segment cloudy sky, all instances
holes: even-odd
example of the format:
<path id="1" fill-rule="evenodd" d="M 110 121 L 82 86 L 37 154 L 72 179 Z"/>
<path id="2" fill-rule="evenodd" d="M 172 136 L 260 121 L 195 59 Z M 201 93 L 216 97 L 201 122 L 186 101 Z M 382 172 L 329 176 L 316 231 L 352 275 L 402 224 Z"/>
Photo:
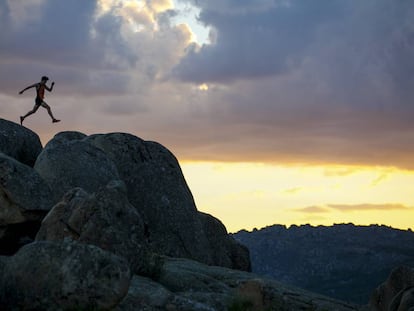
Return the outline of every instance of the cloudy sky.
<path id="1" fill-rule="evenodd" d="M 47 75 L 56 83 L 53 92 L 47 94 L 46 100 L 61 123 L 53 124 L 44 109 L 25 120 L 25 125 L 39 134 L 44 144 L 58 132 L 72 129 L 86 133 L 129 132 L 147 140 L 155 140 L 169 148 L 180 162 L 199 209 L 210 213 L 222 220 L 230 231 L 279 223 L 287 224 L 380 223 L 402 228 L 412 227 L 414 211 L 414 2 L 402 0 L 173 0 L 0 0 L 0 117 L 15 121 L 33 106 L 34 90 L 18 95 L 20 90 Z"/>

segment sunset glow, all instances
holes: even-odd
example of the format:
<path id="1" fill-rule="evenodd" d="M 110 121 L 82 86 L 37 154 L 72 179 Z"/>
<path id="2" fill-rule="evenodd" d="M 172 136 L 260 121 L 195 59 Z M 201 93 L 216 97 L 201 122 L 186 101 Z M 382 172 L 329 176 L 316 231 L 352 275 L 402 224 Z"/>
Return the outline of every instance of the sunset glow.
<path id="1" fill-rule="evenodd" d="M 321 166 L 279 166 L 268 164 L 240 163 L 183 162 L 182 168 L 187 181 L 192 191 L 199 209 L 212 214 L 223 220 L 229 231 L 234 232 L 243 229 L 259 228 L 272 224 L 284 224 L 288 226 L 294 224 L 331 225 L 335 223 L 352 223 L 361 225 L 382 224 L 404 229 L 413 228 L 414 212 L 414 198 L 412 194 L 414 182 L 414 172 L 383 167 Z"/>

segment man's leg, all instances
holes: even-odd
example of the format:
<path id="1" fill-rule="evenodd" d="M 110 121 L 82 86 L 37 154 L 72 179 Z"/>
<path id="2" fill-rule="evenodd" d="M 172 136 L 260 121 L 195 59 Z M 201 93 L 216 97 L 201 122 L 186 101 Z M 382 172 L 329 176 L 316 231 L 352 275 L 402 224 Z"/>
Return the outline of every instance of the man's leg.
<path id="1" fill-rule="evenodd" d="M 52 119 L 52 122 L 57 122 L 61 121 L 59 120 L 54 117 L 50 107 L 47 103 L 43 101 L 41 105 L 42 105 L 42 107 L 46 108 L 48 113 Z"/>
<path id="2" fill-rule="evenodd" d="M 25 118 L 36 112 L 40 106 L 41 105 L 35 104 L 32 110 L 29 111 L 26 115 L 22 116 L 20 116 L 20 123 L 22 124 Z"/>

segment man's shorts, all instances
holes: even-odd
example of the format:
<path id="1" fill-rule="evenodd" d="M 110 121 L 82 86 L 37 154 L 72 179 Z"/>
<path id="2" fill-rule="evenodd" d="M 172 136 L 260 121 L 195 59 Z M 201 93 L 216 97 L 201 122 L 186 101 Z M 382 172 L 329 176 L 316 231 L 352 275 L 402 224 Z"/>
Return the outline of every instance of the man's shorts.
<path id="1" fill-rule="evenodd" d="M 44 100 L 39 97 L 36 97 L 35 101 L 35 105 L 37 106 L 41 106 L 45 108 L 47 108 L 47 104 L 43 101 Z"/>

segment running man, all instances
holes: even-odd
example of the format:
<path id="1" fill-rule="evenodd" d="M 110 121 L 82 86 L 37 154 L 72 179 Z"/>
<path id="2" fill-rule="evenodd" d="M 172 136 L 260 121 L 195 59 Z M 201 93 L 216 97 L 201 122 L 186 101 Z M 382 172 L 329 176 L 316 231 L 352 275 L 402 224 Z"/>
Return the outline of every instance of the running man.
<path id="1" fill-rule="evenodd" d="M 35 87 L 36 89 L 36 93 L 35 104 L 32 110 L 27 113 L 26 115 L 22 116 L 20 116 L 20 122 L 22 126 L 24 119 L 30 115 L 35 113 L 38 109 L 41 106 L 47 109 L 48 113 L 52 119 L 52 122 L 55 123 L 60 121 L 53 116 L 50 106 L 44 101 L 45 91 L 46 90 L 50 92 L 52 91 L 54 86 L 54 82 L 51 83 L 51 87 L 49 88 L 46 84 L 46 83 L 49 79 L 48 77 L 44 76 L 43 75 L 40 82 L 34 84 L 27 87 L 18 93 L 20 94 L 29 89 Z"/>

